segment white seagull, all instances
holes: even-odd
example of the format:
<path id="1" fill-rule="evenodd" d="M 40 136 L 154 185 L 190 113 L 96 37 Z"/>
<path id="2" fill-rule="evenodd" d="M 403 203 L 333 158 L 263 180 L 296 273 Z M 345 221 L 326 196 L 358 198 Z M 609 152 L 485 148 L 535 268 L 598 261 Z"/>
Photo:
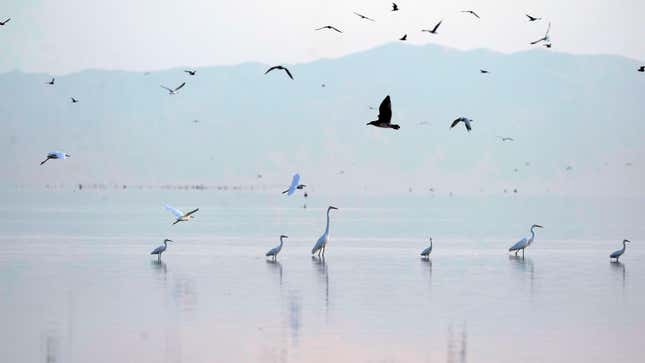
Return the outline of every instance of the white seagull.
<path id="1" fill-rule="evenodd" d="M 522 239 L 517 242 L 512 246 L 509 248 L 509 252 L 515 252 L 516 256 L 521 249 L 522 252 L 523 257 L 524 255 L 524 250 L 533 243 L 535 235 L 534 228 L 543 228 L 541 225 L 533 224 L 530 229 L 531 236 L 530 237 L 526 237 Z"/>
<path id="2" fill-rule="evenodd" d="M 423 258 L 429 258 L 430 253 L 431 255 L 433 245 L 432 244 L 432 237 L 429 237 L 429 247 L 425 248 L 420 254 Z"/>
<path id="3" fill-rule="evenodd" d="M 175 242 L 169 239 L 165 239 L 162 246 L 159 246 L 153 250 L 150 254 L 153 255 L 157 255 L 159 261 L 161 260 L 161 256 L 163 252 L 167 249 L 167 242 Z"/>
<path id="4" fill-rule="evenodd" d="M 166 203 L 165 208 L 168 210 L 176 217 L 176 220 L 171 224 L 174 225 L 183 221 L 188 221 L 193 218 L 194 218 L 192 214 L 196 213 L 200 209 L 198 208 L 193 210 L 187 213 L 183 213 L 183 212 L 167 204 Z"/>
<path id="5" fill-rule="evenodd" d="M 453 121 L 450 127 L 451 129 L 458 125 L 461 122 L 463 122 L 468 132 L 472 131 L 471 130 L 471 123 L 475 121 L 474 120 L 466 118 L 467 117 L 459 117 L 459 118 Z"/>
<path id="6" fill-rule="evenodd" d="M 166 89 L 169 93 L 169 95 L 172 95 L 177 94 L 180 89 L 185 86 L 186 83 L 184 82 L 178 86 L 174 89 L 172 89 L 162 85 L 160 85 L 160 87 Z"/>
<path id="7" fill-rule="evenodd" d="M 268 257 L 271 256 L 275 262 L 277 256 L 280 252 L 283 246 L 284 241 L 282 240 L 289 237 L 285 235 L 281 235 L 280 238 L 280 242 L 279 246 L 273 248 L 264 255 Z"/>
<path id="8" fill-rule="evenodd" d="M 70 157 L 71 155 L 68 154 L 60 151 L 53 151 L 48 153 L 46 159 L 41 162 L 40 165 L 41 165 L 45 164 L 48 160 L 53 159 L 65 159 Z"/>
<path id="9" fill-rule="evenodd" d="M 544 42 L 549 43 L 550 39 L 550 34 L 549 36 L 551 26 L 551 22 L 549 22 L 547 30 L 544 36 L 544 37 L 541 38 L 530 43 L 532 45 L 539 44 L 537 43 Z"/>
<path id="10" fill-rule="evenodd" d="M 322 254 L 323 259 L 326 250 L 326 246 L 329 239 L 330 212 L 332 210 L 336 210 L 339 209 L 333 206 L 329 206 L 327 210 L 326 217 L 327 217 L 326 222 L 326 227 L 324 232 L 318 240 L 312 249 L 311 252 L 313 256 L 317 251 L 319 258 Z"/>
<path id="11" fill-rule="evenodd" d="M 618 262 L 619 258 L 623 255 L 626 249 L 626 243 L 630 243 L 632 242 L 624 238 L 623 242 L 623 246 L 622 249 L 615 251 L 610 255 L 610 259 L 615 259 L 615 262 Z"/>
<path id="12" fill-rule="evenodd" d="M 300 184 L 300 175 L 297 173 L 293 175 L 292 181 L 288 189 L 282 192 L 282 194 L 286 194 L 289 196 L 295 193 L 296 190 L 300 190 L 307 186 L 303 184 Z"/>

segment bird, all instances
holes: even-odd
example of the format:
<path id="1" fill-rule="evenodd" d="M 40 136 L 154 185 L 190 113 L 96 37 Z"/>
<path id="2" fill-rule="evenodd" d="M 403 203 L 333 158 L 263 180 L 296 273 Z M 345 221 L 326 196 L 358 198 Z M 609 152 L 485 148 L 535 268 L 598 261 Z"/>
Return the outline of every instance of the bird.
<path id="1" fill-rule="evenodd" d="M 408 40 L 407 39 L 407 34 L 405 34 L 400 38 L 399 39 L 399 40 L 404 41 Z"/>
<path id="2" fill-rule="evenodd" d="M 282 192 L 282 194 L 286 194 L 289 196 L 293 194 L 296 190 L 302 190 L 307 185 L 301 184 L 299 183 L 300 179 L 300 175 L 297 173 L 293 175 L 291 184 L 290 185 L 288 189 Z"/>
<path id="3" fill-rule="evenodd" d="M 499 139 L 504 142 L 509 141 L 514 141 L 514 139 L 510 137 L 508 137 L 498 136 Z"/>
<path id="4" fill-rule="evenodd" d="M 624 239 L 622 243 L 623 243 L 623 245 L 622 249 L 618 250 L 615 251 L 610 254 L 610 259 L 615 259 L 615 262 L 618 262 L 619 258 L 623 255 L 626 249 L 626 243 L 631 243 L 631 241 Z"/>
<path id="5" fill-rule="evenodd" d="M 442 20 L 435 25 L 433 29 L 424 29 L 420 30 L 423 32 L 427 32 L 431 34 L 437 34 L 437 31 L 439 27 L 442 23 Z"/>
<path id="6" fill-rule="evenodd" d="M 467 117 L 460 117 L 455 120 L 452 123 L 450 127 L 451 129 L 455 127 L 458 123 L 463 122 L 468 132 L 472 131 L 471 130 L 471 122 L 474 122 L 474 120 L 466 118 Z"/>
<path id="7" fill-rule="evenodd" d="M 460 12 L 465 13 L 469 13 L 473 15 L 478 18 L 480 18 L 480 17 L 477 13 L 472 10 L 463 10 Z"/>
<path id="8" fill-rule="evenodd" d="M 281 235 L 280 238 L 280 242 L 279 246 L 273 248 L 264 255 L 268 257 L 271 256 L 275 262 L 277 256 L 280 252 L 283 246 L 283 239 L 287 238 L 289 237 L 285 235 Z"/>
<path id="9" fill-rule="evenodd" d="M 49 85 L 54 85 L 55 83 L 55 78 L 53 78 L 48 82 L 45 83 Z"/>
<path id="10" fill-rule="evenodd" d="M 546 33 L 545 34 L 543 37 L 532 42 L 529 44 L 533 45 L 537 44 L 541 42 L 544 42 L 548 44 L 547 47 L 550 47 L 549 41 L 550 39 L 550 34 L 549 36 L 551 26 L 551 22 L 549 22 Z"/>
<path id="11" fill-rule="evenodd" d="M 191 76 L 195 76 L 196 74 L 196 70 L 184 70 L 184 72 Z"/>
<path id="12" fill-rule="evenodd" d="M 316 31 L 326 29 L 333 30 L 339 33 L 343 33 L 342 31 L 335 27 L 330 25 L 326 25 L 319 28 L 315 29 Z"/>
<path id="13" fill-rule="evenodd" d="M 326 213 L 326 226 L 325 231 L 317 241 L 311 251 L 312 255 L 318 253 L 318 257 L 320 257 L 322 252 L 322 257 L 324 258 L 327 243 L 329 239 L 330 210 L 337 210 L 337 208 L 333 206 L 329 206 Z"/>
<path id="14" fill-rule="evenodd" d="M 543 45 L 547 48 L 551 48 L 552 47 L 552 43 L 546 43 Z"/>
<path id="15" fill-rule="evenodd" d="M 480 73 L 484 74 L 488 74 L 491 72 L 489 71 L 484 69 L 480 69 Z"/>
<path id="16" fill-rule="evenodd" d="M 355 12 L 352 12 L 356 15 L 362 19 L 371 21 L 375 21 L 375 20 L 359 13 Z"/>
<path id="17" fill-rule="evenodd" d="M 3 26 L 7 24 L 11 19 L 12 18 L 7 18 L 5 21 L 1 22 L 0 21 L 0 26 Z"/>
<path id="18" fill-rule="evenodd" d="M 528 17 L 530 23 L 531 22 L 540 20 L 543 18 L 535 17 L 534 17 L 528 14 L 524 14 Z"/>
<path id="19" fill-rule="evenodd" d="M 392 12 L 397 11 L 399 11 L 399 8 L 397 4 L 393 2 L 392 5 L 392 10 L 391 10 Z"/>
<path id="20" fill-rule="evenodd" d="M 178 86 L 174 89 L 172 89 L 162 85 L 160 85 L 160 87 L 166 89 L 169 93 L 169 95 L 172 95 L 177 94 L 180 89 L 185 86 L 186 82 L 184 82 Z"/>
<path id="21" fill-rule="evenodd" d="M 60 151 L 53 151 L 48 153 L 46 159 L 41 162 L 40 165 L 41 165 L 45 164 L 48 160 L 53 159 L 65 159 L 70 157 L 72 156 L 68 154 Z"/>
<path id="22" fill-rule="evenodd" d="M 153 250 L 150 254 L 153 255 L 157 255 L 158 260 L 160 262 L 162 253 L 166 251 L 167 247 L 167 242 L 175 242 L 169 239 L 164 239 L 163 244 L 163 246 L 159 246 Z"/>
<path id="23" fill-rule="evenodd" d="M 512 246 L 509 248 L 509 252 L 515 252 L 516 256 L 521 249 L 522 251 L 522 256 L 524 256 L 524 250 L 533 243 L 535 235 L 534 228 L 543 228 L 541 225 L 533 224 L 530 229 L 531 236 L 530 237 L 526 237 L 522 239 L 517 242 Z"/>
<path id="24" fill-rule="evenodd" d="M 79 100 L 73 97 L 70 97 L 71 102 L 74 103 L 78 103 L 79 101 Z"/>
<path id="25" fill-rule="evenodd" d="M 167 204 L 166 203 L 165 208 L 173 214 L 176 218 L 176 220 L 171 224 L 174 225 L 183 221 L 188 221 L 193 218 L 193 214 L 200 210 L 199 209 L 199 208 L 193 210 L 189 212 L 184 214 L 183 212 Z"/>
<path id="26" fill-rule="evenodd" d="M 284 70 L 289 77 L 290 78 L 293 80 L 294 79 L 290 71 L 285 67 L 281 65 L 277 65 L 279 66 L 275 66 L 271 67 L 264 73 L 265 75 L 272 71 L 276 69 L 280 70 Z"/>
<path id="27" fill-rule="evenodd" d="M 645 72 L 645 66 L 640 66 L 637 71 L 640 72 Z"/>
<path id="28" fill-rule="evenodd" d="M 432 251 L 432 237 L 429 237 L 429 246 L 423 250 L 420 254 L 423 258 L 428 258 Z"/>
<path id="29" fill-rule="evenodd" d="M 367 123 L 367 125 L 372 125 L 377 127 L 386 128 L 391 128 L 397 130 L 401 127 L 395 124 L 391 124 L 392 113 L 390 96 L 388 94 L 382 102 L 379 107 L 379 112 L 378 119 L 374 121 Z"/>

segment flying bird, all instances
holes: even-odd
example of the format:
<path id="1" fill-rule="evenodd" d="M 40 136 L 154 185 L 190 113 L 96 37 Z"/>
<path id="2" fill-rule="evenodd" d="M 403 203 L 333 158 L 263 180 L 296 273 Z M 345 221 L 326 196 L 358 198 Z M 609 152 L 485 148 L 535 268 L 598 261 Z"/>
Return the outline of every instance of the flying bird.
<path id="1" fill-rule="evenodd" d="M 420 30 L 423 32 L 427 32 L 431 34 L 437 34 L 437 31 L 439 27 L 442 23 L 442 20 L 435 25 L 433 29 L 424 29 Z"/>
<path id="2" fill-rule="evenodd" d="M 169 239 L 165 239 L 163 242 L 163 245 L 156 248 L 149 254 L 152 255 L 157 255 L 159 262 L 161 259 L 161 257 L 162 253 L 166 251 L 167 247 L 167 242 L 175 242 Z"/>
<path id="3" fill-rule="evenodd" d="M 45 83 L 49 85 L 54 85 L 55 83 L 55 78 L 53 78 L 48 82 Z"/>
<path id="4" fill-rule="evenodd" d="M 534 45 L 540 43 L 540 42 L 544 42 L 548 44 L 550 39 L 550 35 L 551 22 L 549 22 L 546 33 L 545 34 L 543 37 L 532 42 L 529 44 Z M 549 46 L 546 47 L 550 47 L 550 44 Z"/>
<path id="5" fill-rule="evenodd" d="M 407 34 L 405 34 L 400 38 L 399 39 L 399 40 L 404 41 L 408 40 L 407 39 Z"/>
<path id="6" fill-rule="evenodd" d="M 490 73 L 489 71 L 484 69 L 480 69 L 480 73 L 484 74 L 488 74 Z"/>
<path id="7" fill-rule="evenodd" d="M 522 239 L 517 242 L 512 246 L 509 248 L 509 252 L 515 252 L 516 256 L 521 249 L 522 252 L 523 257 L 524 255 L 524 250 L 533 243 L 535 235 L 534 228 L 543 228 L 543 227 L 539 225 L 533 224 L 530 229 L 531 236 L 530 237 L 526 237 Z"/>
<path id="8" fill-rule="evenodd" d="M 469 13 L 473 15 L 479 19 L 480 17 L 477 13 L 472 10 L 463 10 L 460 12 L 465 13 Z"/>
<path id="9" fill-rule="evenodd" d="M 195 76 L 196 74 L 196 70 L 184 70 L 184 72 L 191 76 Z"/>
<path id="10" fill-rule="evenodd" d="M 280 238 L 280 243 L 277 247 L 273 248 L 264 255 L 268 257 L 271 256 L 275 262 L 277 256 L 280 252 L 283 246 L 283 239 L 287 238 L 289 237 L 285 235 L 281 235 Z"/>
<path id="11" fill-rule="evenodd" d="M 371 21 L 375 21 L 375 20 L 359 13 L 355 12 L 353 13 L 362 19 L 368 20 Z"/>
<path id="12" fill-rule="evenodd" d="M 79 100 L 73 97 L 70 97 L 71 102 L 74 103 L 78 103 L 79 101 Z"/>
<path id="13" fill-rule="evenodd" d="M 388 94 L 382 102 L 379 107 L 379 112 L 378 119 L 374 121 L 367 123 L 367 125 L 371 125 L 382 128 L 391 128 L 397 130 L 401 127 L 395 124 L 391 124 L 392 113 L 390 96 Z"/>
<path id="14" fill-rule="evenodd" d="M 423 250 L 420 254 L 422 257 L 427 259 L 428 258 L 432 251 L 432 237 L 429 237 L 429 246 Z"/>
<path id="15" fill-rule="evenodd" d="M 339 33 L 343 33 L 343 32 L 335 27 L 330 25 L 328 25 L 315 29 L 317 31 L 325 29 L 333 30 Z"/>
<path id="16" fill-rule="evenodd" d="M 11 19 L 12 18 L 7 18 L 5 21 L 1 22 L 0 21 L 0 26 L 3 26 L 7 24 Z"/>
<path id="17" fill-rule="evenodd" d="M 514 141 L 514 139 L 510 137 L 506 137 L 498 136 L 499 139 L 502 139 L 500 140 L 504 142 L 509 141 Z"/>
<path id="18" fill-rule="evenodd" d="M 311 251 L 312 256 L 317 253 L 319 258 L 322 252 L 322 257 L 324 258 L 327 243 L 329 239 L 330 211 L 339 209 L 333 206 L 329 206 L 327 210 L 326 217 L 327 217 L 326 222 L 326 227 L 324 232 L 321 236 L 317 241 Z"/>
<path id="19" fill-rule="evenodd" d="M 167 204 L 164 207 L 174 215 L 176 219 L 172 224 L 173 225 L 183 221 L 188 221 L 193 218 L 194 218 L 193 214 L 200 210 L 199 209 L 199 208 L 193 210 L 187 213 L 183 213 L 183 212 Z"/>
<path id="20" fill-rule="evenodd" d="M 274 66 L 269 68 L 265 73 L 266 74 L 267 74 L 272 71 L 277 69 L 278 70 L 284 70 L 289 77 L 290 78 L 293 80 L 294 79 L 290 71 L 285 67 L 281 65 L 277 65 L 279 66 Z"/>
<path id="21" fill-rule="evenodd" d="M 528 14 L 524 14 L 528 17 L 530 23 L 531 22 L 540 20 L 543 18 L 535 17 L 534 17 Z"/>
<path id="22" fill-rule="evenodd" d="M 466 118 L 467 117 L 460 117 L 455 120 L 452 123 L 450 127 L 451 129 L 453 128 L 461 122 L 463 122 L 468 132 L 472 131 L 471 130 L 471 122 L 475 121 L 474 120 Z"/>
<path id="23" fill-rule="evenodd" d="M 160 85 L 160 87 L 166 89 L 169 93 L 167 94 L 172 95 L 173 95 L 177 94 L 180 89 L 185 86 L 186 83 L 184 82 L 178 86 L 174 89 L 172 89 L 162 85 Z"/>
<path id="24" fill-rule="evenodd" d="M 610 259 L 615 259 L 615 262 L 618 262 L 619 258 L 623 255 L 626 249 L 626 243 L 631 243 L 631 241 L 624 239 L 622 243 L 623 243 L 623 245 L 622 249 L 615 251 L 614 252 L 610 254 Z"/>
<path id="25" fill-rule="evenodd" d="M 637 71 L 640 72 L 645 72 L 645 66 L 640 66 Z"/>
<path id="26" fill-rule="evenodd" d="M 302 190 L 302 189 L 307 186 L 303 184 L 300 184 L 300 175 L 297 173 L 293 175 L 291 184 L 290 185 L 288 189 L 282 192 L 282 194 L 286 194 L 289 196 L 295 193 L 296 190 Z"/>
<path id="27" fill-rule="evenodd" d="M 48 153 L 46 159 L 41 162 L 40 165 L 41 165 L 45 164 L 48 160 L 53 159 L 65 159 L 70 157 L 72 156 L 68 154 L 60 151 L 53 151 Z"/>
<path id="28" fill-rule="evenodd" d="M 392 10 L 390 11 L 399 11 L 399 8 L 397 4 L 393 2 L 392 5 Z"/>

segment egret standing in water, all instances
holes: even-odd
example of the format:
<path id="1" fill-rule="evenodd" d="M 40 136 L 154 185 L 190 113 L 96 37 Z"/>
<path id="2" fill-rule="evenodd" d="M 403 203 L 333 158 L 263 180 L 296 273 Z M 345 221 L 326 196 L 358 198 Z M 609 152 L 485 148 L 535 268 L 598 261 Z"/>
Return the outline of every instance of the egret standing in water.
<path id="1" fill-rule="evenodd" d="M 160 246 L 154 249 L 150 254 L 153 255 L 157 255 L 159 262 L 161 259 L 161 257 L 162 253 L 166 251 L 167 247 L 167 242 L 175 242 L 169 239 L 165 239 L 163 242 L 163 246 Z"/>
<path id="2" fill-rule="evenodd" d="M 275 247 L 267 252 L 265 255 L 265 256 L 269 257 L 270 255 L 273 259 L 275 261 L 283 246 L 283 239 L 287 238 L 289 237 L 285 235 L 281 235 L 280 238 L 280 242 L 279 246 Z"/>
<path id="3" fill-rule="evenodd" d="M 336 210 L 339 209 L 333 206 L 329 206 L 326 213 L 326 226 L 325 231 L 321 237 L 318 240 L 311 251 L 312 255 L 318 253 L 318 257 L 320 257 L 322 252 L 322 257 L 324 258 L 327 243 L 329 239 L 330 214 L 330 210 Z"/>
<path id="4" fill-rule="evenodd" d="M 421 252 L 420 255 L 423 259 L 424 258 L 428 259 L 430 254 L 431 254 L 433 245 L 432 244 L 432 237 L 429 237 L 429 247 L 428 247 Z"/>
<path id="5" fill-rule="evenodd" d="M 171 224 L 174 225 L 183 221 L 188 221 L 193 218 L 195 218 L 191 215 L 199 211 L 199 208 L 193 210 L 189 212 L 184 214 L 183 212 L 167 204 L 166 203 L 165 208 L 168 210 L 176 217 L 176 220 Z"/>
<path id="6" fill-rule="evenodd" d="M 292 181 L 288 189 L 282 192 L 282 194 L 286 194 L 289 196 L 293 194 L 297 189 L 302 189 L 307 186 L 303 184 L 298 183 L 300 182 L 300 175 L 297 173 L 293 175 Z"/>
<path id="7" fill-rule="evenodd" d="M 530 229 L 531 236 L 530 237 L 526 237 L 517 242 L 511 247 L 509 248 L 509 252 L 515 252 L 516 256 L 521 249 L 522 252 L 522 256 L 524 256 L 524 250 L 533 243 L 535 235 L 534 228 L 543 228 L 541 225 L 533 224 Z"/>
<path id="8" fill-rule="evenodd" d="M 46 159 L 41 162 L 40 165 L 41 165 L 45 164 L 48 160 L 53 159 L 65 159 L 70 157 L 70 155 L 66 153 L 59 151 L 53 151 L 48 153 Z"/>
<path id="9" fill-rule="evenodd" d="M 632 242 L 624 238 L 623 242 L 623 246 L 622 249 L 615 251 L 610 255 L 610 259 L 615 259 L 615 262 L 618 262 L 619 258 L 623 255 L 626 249 L 626 243 L 630 243 Z"/>

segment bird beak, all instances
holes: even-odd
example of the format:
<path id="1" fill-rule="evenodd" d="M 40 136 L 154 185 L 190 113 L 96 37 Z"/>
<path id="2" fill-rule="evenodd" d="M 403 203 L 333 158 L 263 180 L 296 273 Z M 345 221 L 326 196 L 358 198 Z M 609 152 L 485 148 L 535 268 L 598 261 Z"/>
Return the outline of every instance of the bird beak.
<path id="1" fill-rule="evenodd" d="M 168 239 L 165 241 L 170 242 L 175 242 L 172 240 Z"/>
<path id="2" fill-rule="evenodd" d="M 539 225 L 535 225 L 535 227 L 541 228 L 545 228 L 543 226 Z"/>
<path id="3" fill-rule="evenodd" d="M 625 240 L 625 242 L 630 243 L 632 242 L 629 240 Z"/>
<path id="4" fill-rule="evenodd" d="M 333 206 L 328 207 L 331 209 L 338 210 L 338 208 Z"/>
<path id="5" fill-rule="evenodd" d="M 287 238 L 289 237 L 285 235 L 281 235 L 280 238 Z"/>

